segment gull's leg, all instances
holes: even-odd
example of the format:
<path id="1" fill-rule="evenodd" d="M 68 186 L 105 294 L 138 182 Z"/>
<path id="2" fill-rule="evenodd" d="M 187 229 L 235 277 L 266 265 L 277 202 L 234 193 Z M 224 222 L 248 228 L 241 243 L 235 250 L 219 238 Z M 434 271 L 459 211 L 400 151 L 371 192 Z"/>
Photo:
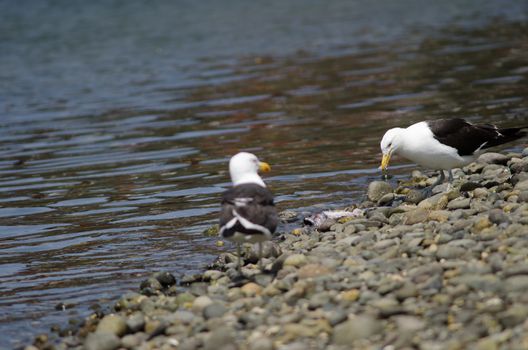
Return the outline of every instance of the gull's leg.
<path id="1" fill-rule="evenodd" d="M 440 170 L 440 175 L 436 182 L 432 184 L 434 185 L 431 186 L 433 189 L 434 187 L 443 183 L 445 179 L 445 174 L 443 170 Z"/>
<path id="2" fill-rule="evenodd" d="M 439 185 L 444 182 L 445 178 L 445 174 L 443 170 L 440 170 L 440 175 L 436 182 L 435 182 L 430 186 L 427 187 L 422 190 L 422 193 L 425 198 L 430 197 L 432 193 L 432 190 L 438 185 Z"/>
<path id="3" fill-rule="evenodd" d="M 263 270 L 262 259 L 262 255 L 263 249 L 262 242 L 258 242 L 259 256 L 259 268 L 262 272 Z"/>
<path id="4" fill-rule="evenodd" d="M 454 179 L 452 171 L 452 169 L 449 169 L 448 172 L 448 180 L 451 184 L 452 183 Z"/>
<path id="5" fill-rule="evenodd" d="M 240 274 L 241 272 L 241 248 L 240 243 L 237 243 L 237 248 L 238 264 L 237 269 Z"/>

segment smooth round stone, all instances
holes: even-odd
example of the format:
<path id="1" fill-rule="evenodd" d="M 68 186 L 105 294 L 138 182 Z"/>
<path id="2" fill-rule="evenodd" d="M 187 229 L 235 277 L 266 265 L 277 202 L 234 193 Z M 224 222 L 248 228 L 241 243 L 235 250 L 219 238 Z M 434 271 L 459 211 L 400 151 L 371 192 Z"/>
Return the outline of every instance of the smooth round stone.
<path id="1" fill-rule="evenodd" d="M 273 344 L 272 340 L 267 337 L 263 336 L 259 336 L 249 341 L 249 349 L 254 350 L 273 350 Z"/>
<path id="2" fill-rule="evenodd" d="M 338 345 L 350 346 L 354 342 L 357 340 L 368 338 L 382 331 L 382 326 L 380 322 L 373 318 L 368 316 L 358 316 L 338 325 L 334 329 L 333 338 L 333 342 Z"/>
<path id="3" fill-rule="evenodd" d="M 492 223 L 498 224 L 505 223 L 509 223 L 510 221 L 509 217 L 500 209 L 493 209 L 491 210 L 490 210 L 488 215 L 489 219 Z"/>
<path id="4" fill-rule="evenodd" d="M 429 211 L 423 208 L 419 208 L 414 210 L 407 212 L 403 214 L 404 218 L 403 219 L 404 224 L 409 225 L 413 225 L 415 224 L 424 222 L 428 220 Z"/>
<path id="5" fill-rule="evenodd" d="M 141 312 L 135 312 L 129 316 L 126 321 L 126 325 L 131 332 L 137 332 L 142 330 L 145 324 L 145 318 L 143 313 Z"/>
<path id="6" fill-rule="evenodd" d="M 514 190 L 520 191 L 520 192 L 528 190 L 528 180 L 522 180 L 524 181 L 520 181 L 514 186 Z"/>
<path id="7" fill-rule="evenodd" d="M 518 196 L 518 202 L 528 202 L 528 190 L 527 190 L 520 192 Z"/>
<path id="8" fill-rule="evenodd" d="M 470 207 L 470 199 L 468 198 L 459 197 L 451 201 L 447 204 L 447 208 L 452 210 L 461 209 L 466 209 Z"/>
<path id="9" fill-rule="evenodd" d="M 221 271 L 215 270 L 208 270 L 203 273 L 203 279 L 206 281 L 213 281 L 218 279 L 223 275 Z"/>
<path id="10" fill-rule="evenodd" d="M 283 266 L 290 266 L 299 267 L 306 264 L 307 263 L 307 259 L 305 255 L 303 254 L 295 254 L 288 256 L 285 260 Z"/>
<path id="11" fill-rule="evenodd" d="M 145 290 L 149 289 L 155 291 L 157 291 L 163 289 L 163 287 L 162 285 L 156 278 L 152 277 L 141 282 L 140 287 L 141 290 Z"/>
<path id="12" fill-rule="evenodd" d="M 375 202 L 379 201 L 383 196 L 394 191 L 393 190 L 392 186 L 388 183 L 383 181 L 374 181 L 369 184 L 369 186 L 367 192 L 367 196 L 370 201 Z"/>
<path id="13" fill-rule="evenodd" d="M 226 327 L 219 327 L 211 332 L 211 334 L 205 339 L 204 346 L 204 350 L 216 350 L 221 349 L 225 350 L 230 349 L 236 350 L 238 348 L 235 346 L 236 342 L 231 329 Z"/>
<path id="14" fill-rule="evenodd" d="M 205 318 L 208 319 L 219 317 L 223 316 L 227 311 L 227 310 L 226 306 L 222 303 L 218 302 L 213 302 L 213 303 L 209 305 L 204 309 L 203 313 Z"/>
<path id="15" fill-rule="evenodd" d="M 250 282 L 241 287 L 241 292 L 246 296 L 252 297 L 250 296 L 260 295 L 262 291 L 262 287 L 259 285 L 253 282 Z"/>
<path id="16" fill-rule="evenodd" d="M 111 314 L 104 317 L 99 323 L 96 328 L 96 332 L 101 332 L 113 334 L 117 336 L 122 336 L 127 331 L 127 326 L 126 322 L 122 316 Z"/>
<path id="17" fill-rule="evenodd" d="M 193 311 L 201 313 L 205 308 L 213 303 L 213 301 L 207 296 L 203 295 L 198 297 L 193 301 L 192 308 Z"/>
<path id="18" fill-rule="evenodd" d="M 125 335 L 121 340 L 121 346 L 126 347 L 124 348 L 130 349 L 136 347 L 140 345 L 142 340 L 141 338 L 134 334 L 128 334 L 130 335 Z"/>
<path id="19" fill-rule="evenodd" d="M 89 333 L 84 342 L 84 350 L 115 350 L 121 346 L 121 341 L 114 333 L 102 332 Z"/>
<path id="20" fill-rule="evenodd" d="M 424 200 L 424 196 L 421 190 L 412 189 L 408 191 L 406 195 L 405 200 L 406 203 L 417 204 Z"/>
<path id="21" fill-rule="evenodd" d="M 393 193 L 387 193 L 380 198 L 377 203 L 378 206 L 383 206 L 390 205 L 393 201 L 395 197 L 395 194 Z"/>
<path id="22" fill-rule="evenodd" d="M 492 152 L 486 152 L 488 153 L 484 153 L 478 157 L 477 161 L 483 163 L 493 164 L 506 165 L 510 157 L 507 156 L 500 153 Z"/>
<path id="23" fill-rule="evenodd" d="M 466 253 L 466 249 L 462 248 L 462 247 L 446 245 L 440 245 L 437 250 L 436 253 L 437 258 L 444 259 L 455 259 L 461 257 Z"/>
<path id="24" fill-rule="evenodd" d="M 436 210 L 445 209 L 448 204 L 449 200 L 449 199 L 447 195 L 443 193 L 439 193 L 439 194 L 434 195 L 421 201 L 418 205 L 419 208 L 431 210 Z"/>
<path id="25" fill-rule="evenodd" d="M 175 284 L 176 284 L 176 278 L 171 273 L 167 272 L 158 272 L 153 275 L 153 277 L 159 281 L 162 286 L 167 287 L 171 286 Z"/>

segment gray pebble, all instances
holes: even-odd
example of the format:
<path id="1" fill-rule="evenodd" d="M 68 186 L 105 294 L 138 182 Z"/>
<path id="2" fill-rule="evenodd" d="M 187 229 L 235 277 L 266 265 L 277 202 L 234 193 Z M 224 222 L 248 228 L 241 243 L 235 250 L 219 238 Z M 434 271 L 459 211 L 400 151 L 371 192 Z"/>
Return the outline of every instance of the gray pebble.
<path id="1" fill-rule="evenodd" d="M 367 338 L 382 331 L 383 327 L 379 321 L 369 316 L 357 316 L 349 320 L 336 326 L 333 335 L 333 342 L 338 345 L 349 346 L 357 340 Z"/>
<path id="2" fill-rule="evenodd" d="M 140 287 L 141 290 L 150 289 L 156 291 L 161 290 L 163 287 L 161 283 L 155 278 L 153 277 L 151 277 L 141 282 Z"/>
<path id="3" fill-rule="evenodd" d="M 495 164 L 506 165 L 510 157 L 507 156 L 500 153 L 490 152 L 488 152 L 483 154 L 478 157 L 477 161 L 481 163 Z"/>
<path id="4" fill-rule="evenodd" d="M 388 183 L 383 181 L 374 181 L 370 183 L 368 187 L 367 196 L 370 201 L 376 202 L 380 200 L 383 196 L 394 191 L 393 190 L 392 186 Z"/>
<path id="5" fill-rule="evenodd" d="M 137 332 L 143 330 L 144 324 L 145 326 L 145 321 L 144 314 L 141 312 L 135 312 L 129 316 L 126 321 L 126 325 L 131 332 Z"/>
<path id="6" fill-rule="evenodd" d="M 493 209 L 491 210 L 490 210 L 488 215 L 489 219 L 492 223 L 498 224 L 505 223 L 509 223 L 510 221 L 509 217 L 500 209 Z"/>
<path id="7" fill-rule="evenodd" d="M 119 338 L 114 334 L 106 332 L 98 332 L 94 333 L 90 333 L 86 338 L 84 344 L 84 350 L 113 350 L 118 348 L 121 346 L 121 342 Z"/>
<path id="8" fill-rule="evenodd" d="M 237 348 L 235 345 L 236 343 L 232 329 L 228 327 L 220 327 L 213 330 L 205 340 L 204 345 L 204 350 L 216 350 L 221 349 L 225 350 L 230 349 L 236 350 Z"/>
<path id="9" fill-rule="evenodd" d="M 176 284 L 176 278 L 171 273 L 167 272 L 158 272 L 153 275 L 153 278 L 157 279 L 160 284 L 164 287 L 168 287 L 173 285 Z"/>
<path id="10" fill-rule="evenodd" d="M 436 253 L 437 258 L 442 259 L 454 259 L 462 257 L 466 252 L 466 249 L 462 248 L 462 247 L 446 245 L 440 245 Z"/>
<path id="11" fill-rule="evenodd" d="M 457 209 L 466 209 L 470 207 L 470 199 L 468 198 L 459 197 L 449 202 L 447 206 L 448 209 L 456 210 Z"/>
<path id="12" fill-rule="evenodd" d="M 127 326 L 126 322 L 122 316 L 111 314 L 102 318 L 97 326 L 96 332 L 100 332 L 109 333 L 113 334 L 117 336 L 121 336 L 127 331 Z"/>
<path id="13" fill-rule="evenodd" d="M 217 302 L 213 302 L 213 303 L 207 306 L 203 311 L 204 317 L 207 319 L 209 319 L 222 316 L 227 312 L 227 308 L 226 307 L 223 303 Z"/>

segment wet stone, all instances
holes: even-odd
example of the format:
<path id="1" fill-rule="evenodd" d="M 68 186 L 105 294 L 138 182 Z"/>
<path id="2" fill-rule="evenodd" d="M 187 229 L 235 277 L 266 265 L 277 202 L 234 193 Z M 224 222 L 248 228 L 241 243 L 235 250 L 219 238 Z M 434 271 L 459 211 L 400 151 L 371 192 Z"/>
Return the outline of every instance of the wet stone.
<path id="1" fill-rule="evenodd" d="M 167 272 L 158 272 L 153 275 L 153 277 L 164 287 L 168 287 L 173 285 L 176 284 L 176 278 L 171 273 Z"/>
<path id="2" fill-rule="evenodd" d="M 388 183 L 383 181 L 374 181 L 369 184 L 369 186 L 367 192 L 367 196 L 370 201 L 376 202 L 380 200 L 383 196 L 394 191 L 393 190 L 392 186 Z"/>
<path id="3" fill-rule="evenodd" d="M 394 201 L 395 197 L 394 193 L 387 193 L 380 198 L 377 203 L 378 206 L 387 206 L 391 204 Z"/>
<path id="4" fill-rule="evenodd" d="M 142 281 L 140 285 L 140 288 L 142 291 L 147 290 L 158 291 L 162 289 L 163 287 L 162 285 L 156 278 L 152 277 L 146 280 Z"/>
<path id="5" fill-rule="evenodd" d="M 292 210 L 285 210 L 281 212 L 278 215 L 282 222 L 289 223 L 294 222 L 298 220 L 298 213 Z"/>

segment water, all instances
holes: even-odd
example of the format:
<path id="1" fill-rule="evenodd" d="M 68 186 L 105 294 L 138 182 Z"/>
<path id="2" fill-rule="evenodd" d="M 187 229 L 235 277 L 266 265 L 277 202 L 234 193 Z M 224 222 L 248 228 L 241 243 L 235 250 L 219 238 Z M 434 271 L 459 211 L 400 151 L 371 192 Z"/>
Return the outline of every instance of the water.
<path id="1" fill-rule="evenodd" d="M 54 323 L 64 328 L 68 319 L 88 315 L 96 304 L 109 305 L 123 292 L 137 288 L 138 282 L 152 271 L 167 270 L 178 276 L 199 271 L 224 249 L 215 247 L 216 239 L 202 235 L 202 231 L 215 223 L 220 193 L 229 185 L 227 163 L 229 156 L 241 150 L 253 151 L 272 165 L 272 172 L 264 178 L 276 195 L 279 209 L 293 209 L 302 215 L 325 208 L 344 207 L 362 199 L 366 184 L 379 176 L 379 139 L 387 128 L 429 118 L 460 117 L 506 125 L 528 124 L 527 104 L 528 48 L 528 5 L 523 1 L 398 1 L 293 1 L 247 2 L 234 0 L 225 2 L 163 1 L 147 4 L 129 1 L 97 2 L 66 1 L 0 2 L 0 222 L 0 348 L 13 348 L 27 343 L 37 332 L 47 332 Z M 412 167 L 394 158 L 393 174 L 404 177 Z M 65 310 L 54 310 L 59 302 L 72 307 Z M 512 144 L 506 147 L 518 151 L 523 145 Z"/>

